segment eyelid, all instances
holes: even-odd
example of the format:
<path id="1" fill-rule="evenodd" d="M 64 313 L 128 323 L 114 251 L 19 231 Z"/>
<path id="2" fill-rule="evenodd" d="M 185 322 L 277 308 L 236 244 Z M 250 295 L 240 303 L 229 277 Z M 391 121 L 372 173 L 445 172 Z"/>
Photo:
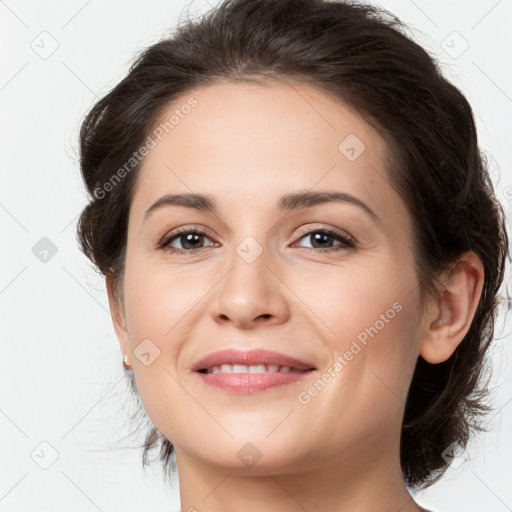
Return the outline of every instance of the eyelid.
<path id="1" fill-rule="evenodd" d="M 156 244 L 155 249 L 168 249 L 170 243 L 172 239 L 177 238 L 182 234 L 186 233 L 195 232 L 199 234 L 204 235 L 211 239 L 215 239 L 216 237 L 211 235 L 210 231 L 207 227 L 200 224 L 188 224 L 185 226 L 181 226 L 177 228 L 173 229 L 165 234 Z M 184 249 L 176 249 L 176 252 L 192 252 L 197 251 L 202 249 L 206 249 L 206 247 L 201 247 L 197 249 L 182 250 Z"/>
<path id="2" fill-rule="evenodd" d="M 334 233 L 338 236 L 345 238 L 349 240 L 354 244 L 358 243 L 357 239 L 345 230 L 332 226 L 321 225 L 317 226 L 307 225 L 300 229 L 296 236 L 301 239 L 303 235 L 312 233 L 313 232 L 329 232 Z"/>
<path id="3" fill-rule="evenodd" d="M 169 242 L 172 238 L 176 237 L 181 234 L 191 232 L 197 232 L 205 235 L 211 238 L 215 238 L 207 227 L 200 224 L 190 224 L 178 227 L 167 232 L 157 243 L 157 247 L 159 247 L 165 243 Z"/>

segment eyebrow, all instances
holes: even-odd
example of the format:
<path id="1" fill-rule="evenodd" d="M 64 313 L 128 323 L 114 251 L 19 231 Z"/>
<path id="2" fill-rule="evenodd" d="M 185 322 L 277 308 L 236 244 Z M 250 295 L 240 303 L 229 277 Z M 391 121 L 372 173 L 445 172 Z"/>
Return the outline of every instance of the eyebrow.
<path id="1" fill-rule="evenodd" d="M 375 221 L 380 222 L 379 218 L 371 208 L 358 198 L 348 193 L 335 191 L 323 191 L 319 192 L 305 191 L 287 194 L 279 199 L 278 206 L 281 211 L 289 211 L 308 208 L 318 204 L 331 202 L 348 203 L 358 206 L 371 216 Z M 167 194 L 161 197 L 148 208 L 145 213 L 143 222 L 145 222 L 155 211 L 168 206 L 178 206 L 210 212 L 216 214 L 218 210 L 213 196 L 203 194 L 189 193 L 184 193 L 180 194 Z"/>

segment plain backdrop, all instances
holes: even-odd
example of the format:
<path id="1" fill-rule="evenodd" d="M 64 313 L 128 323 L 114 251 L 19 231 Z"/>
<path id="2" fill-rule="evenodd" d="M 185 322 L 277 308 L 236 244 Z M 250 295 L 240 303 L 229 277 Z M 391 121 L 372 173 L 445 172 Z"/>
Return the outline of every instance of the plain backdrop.
<path id="1" fill-rule="evenodd" d="M 200 12 L 210 7 L 206 1 L 160 0 L 131 1 L 81 0 L 56 1 L 0 0 L 0 28 L 2 62 L 0 67 L 1 151 L 0 225 L 2 230 L 0 283 L 1 334 L 0 379 L 0 511 L 178 511 L 178 488 L 162 481 L 158 468 L 142 473 L 139 450 L 128 448 L 141 438 L 141 433 L 122 439 L 133 430 L 127 419 L 132 409 L 121 364 L 121 356 L 110 318 L 104 281 L 78 249 L 75 237 L 77 216 L 87 201 L 77 166 L 77 139 L 79 122 L 90 107 L 125 75 L 131 62 L 141 49 L 155 42 L 178 21 L 181 11 Z M 512 7 L 510 0 L 453 1 L 387 0 L 379 3 L 408 23 L 420 43 L 442 61 L 447 76 L 466 94 L 475 111 L 481 145 L 488 155 L 497 194 L 510 215 L 512 204 L 511 140 L 512 84 L 510 68 Z M 500 316 L 493 351 L 492 385 L 495 409 L 490 432 L 473 439 L 464 457 L 455 460 L 444 479 L 415 498 L 423 505 L 439 512 L 504 512 L 512 510 L 512 428 L 511 323 Z"/>

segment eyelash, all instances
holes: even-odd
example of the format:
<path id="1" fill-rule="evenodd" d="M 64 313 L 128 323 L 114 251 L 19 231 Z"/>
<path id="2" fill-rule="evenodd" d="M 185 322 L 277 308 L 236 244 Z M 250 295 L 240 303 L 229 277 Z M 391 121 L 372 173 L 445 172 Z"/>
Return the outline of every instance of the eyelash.
<path id="1" fill-rule="evenodd" d="M 328 248 L 300 247 L 307 252 L 318 252 L 322 253 L 338 251 L 344 249 L 351 249 L 355 248 L 355 243 L 353 239 L 344 233 L 335 229 L 325 228 L 312 230 L 299 233 L 299 240 L 306 236 L 318 233 L 322 233 L 331 236 L 341 242 L 341 244 Z M 158 244 L 158 248 L 162 249 L 166 249 L 171 253 L 186 254 L 195 253 L 206 248 L 202 247 L 193 249 L 178 249 L 168 247 L 171 242 L 183 234 L 191 234 L 204 235 L 208 237 L 207 233 L 201 230 L 188 227 L 184 227 L 176 230 L 167 236 Z"/>

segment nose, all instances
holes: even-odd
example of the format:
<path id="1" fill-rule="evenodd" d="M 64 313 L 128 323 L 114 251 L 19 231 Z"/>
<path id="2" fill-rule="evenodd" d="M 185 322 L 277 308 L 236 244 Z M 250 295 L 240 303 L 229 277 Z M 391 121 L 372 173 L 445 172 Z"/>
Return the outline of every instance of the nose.
<path id="1" fill-rule="evenodd" d="M 287 320 L 289 316 L 289 306 L 286 295 L 286 287 L 271 261 L 265 250 L 252 261 L 244 256 L 243 251 L 233 251 L 230 268 L 218 284 L 217 291 L 211 307 L 211 312 L 215 322 L 223 324 L 231 323 L 241 329 L 249 329 L 264 325 L 277 325 Z"/>

